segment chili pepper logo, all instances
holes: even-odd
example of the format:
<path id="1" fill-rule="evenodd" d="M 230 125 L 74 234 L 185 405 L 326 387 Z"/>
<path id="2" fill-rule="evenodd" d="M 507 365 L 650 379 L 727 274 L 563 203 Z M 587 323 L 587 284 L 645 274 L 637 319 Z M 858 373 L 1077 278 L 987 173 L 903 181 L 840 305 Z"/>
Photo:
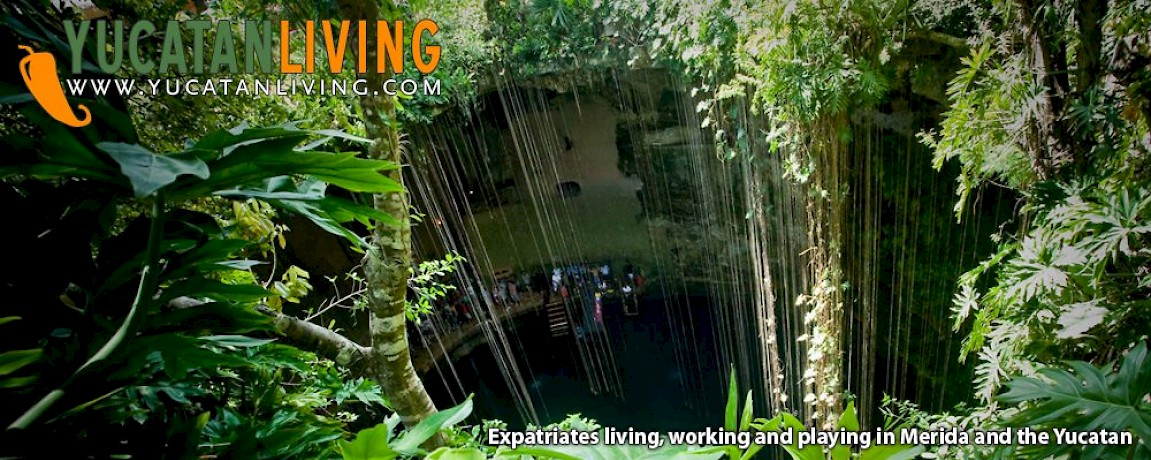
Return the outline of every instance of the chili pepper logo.
<path id="1" fill-rule="evenodd" d="M 19 64 L 21 74 L 28 89 L 46 112 L 55 119 L 69 126 L 76 127 L 82 127 L 88 125 L 91 121 L 91 115 L 89 109 L 80 103 L 76 108 L 83 113 L 83 117 L 77 117 L 69 105 L 56 72 L 56 64 L 54 56 L 47 52 L 36 52 L 28 46 L 18 45 L 18 48 L 26 51 L 30 54 L 24 57 Z"/>

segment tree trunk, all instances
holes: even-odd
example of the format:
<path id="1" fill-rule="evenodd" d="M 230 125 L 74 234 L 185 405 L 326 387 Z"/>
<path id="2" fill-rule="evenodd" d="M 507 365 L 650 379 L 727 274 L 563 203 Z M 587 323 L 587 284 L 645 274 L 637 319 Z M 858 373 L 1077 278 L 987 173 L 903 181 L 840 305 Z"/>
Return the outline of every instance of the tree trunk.
<path id="1" fill-rule="evenodd" d="M 405 191 L 374 195 L 374 207 L 396 219 L 398 225 L 379 224 L 372 230 L 373 248 L 369 250 L 365 263 L 365 279 L 367 284 L 366 303 L 370 313 L 371 355 L 371 374 L 381 386 L 391 407 L 401 418 L 404 425 L 410 428 L 437 411 L 412 365 L 406 327 L 406 287 L 412 270 L 411 229 L 408 198 Z M 368 137 L 375 140 L 368 152 L 371 158 L 402 164 L 402 153 L 396 126 L 394 97 L 369 93 L 359 98 Z M 366 61 L 370 72 L 363 76 L 371 88 L 380 88 L 391 72 L 380 73 L 375 70 L 377 51 L 376 20 L 381 19 L 379 4 L 374 0 L 340 0 L 339 7 L 345 20 L 366 20 L 368 41 Z M 391 179 L 403 185 L 402 170 L 398 168 L 384 172 Z"/>
<path id="2" fill-rule="evenodd" d="M 1034 112 L 1034 119 L 1027 122 L 1030 126 L 1025 146 L 1031 158 L 1032 168 L 1040 180 L 1053 179 L 1058 170 L 1075 162 L 1075 148 L 1070 129 L 1065 119 L 1065 110 L 1072 97 L 1069 80 L 1066 47 L 1061 44 L 1057 37 L 1057 32 L 1049 20 L 1044 19 L 1044 9 L 1053 7 L 1037 0 L 1016 0 L 1021 29 L 1028 48 L 1032 69 L 1043 88 Z"/>

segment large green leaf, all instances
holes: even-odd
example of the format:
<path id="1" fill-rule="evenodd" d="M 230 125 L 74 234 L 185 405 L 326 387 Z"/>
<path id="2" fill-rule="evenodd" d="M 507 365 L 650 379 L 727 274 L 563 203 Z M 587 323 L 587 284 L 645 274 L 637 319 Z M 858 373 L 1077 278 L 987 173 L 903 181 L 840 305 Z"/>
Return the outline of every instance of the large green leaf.
<path id="1" fill-rule="evenodd" d="M 1151 405 L 1146 399 L 1151 389 L 1151 363 L 1147 363 L 1147 345 L 1142 342 L 1128 351 L 1121 364 L 1118 372 L 1113 372 L 1110 365 L 1098 367 L 1082 362 L 1070 362 L 1071 371 L 1054 368 L 1043 368 L 1038 372 L 1045 380 L 1032 377 L 1018 377 L 1007 383 L 1008 391 L 999 397 L 1001 401 L 1013 404 L 1027 403 L 1020 412 L 1008 420 L 1009 426 L 1024 427 L 1062 428 L 1077 431 L 1093 431 L 1103 429 L 1114 431 L 1130 431 L 1140 438 L 1144 445 L 1151 445 Z"/>
<path id="2" fill-rule="evenodd" d="M 217 352 L 202 346 L 203 342 L 198 339 L 175 333 L 164 333 L 137 339 L 123 352 L 130 355 L 148 354 L 152 362 L 157 356 L 164 372 L 171 378 L 177 380 L 184 379 L 190 372 L 199 371 L 214 373 L 218 368 L 229 367 L 243 367 L 248 363 L 241 358 Z"/>
<path id="3" fill-rule="evenodd" d="M 33 105 L 19 112 L 30 122 L 40 128 L 44 135 L 34 138 L 37 153 L 42 156 L 39 161 L 32 163 L 21 163 L 0 168 L 0 175 L 19 174 L 45 178 L 60 177 L 82 177 L 108 183 L 123 184 L 123 178 L 116 170 L 112 162 L 97 154 L 91 147 L 80 140 L 72 129 L 56 121 L 37 105 Z M 15 147 L 30 139 L 27 135 L 5 137 L 5 142 L 11 147 Z"/>
<path id="4" fill-rule="evenodd" d="M 352 441 L 339 441 L 340 451 L 344 460 L 390 460 L 399 456 L 398 452 L 391 448 L 390 443 L 394 426 L 387 423 L 382 423 L 371 428 L 360 431 Z"/>
<path id="5" fill-rule="evenodd" d="M 173 260 L 171 271 L 165 274 L 166 279 L 174 279 L 189 276 L 195 273 L 206 273 L 229 269 L 244 269 L 262 263 L 255 261 L 248 261 L 230 260 L 232 256 L 251 244 L 249 241 L 237 239 L 215 239 L 202 243 L 194 244 L 192 248 Z"/>
<path id="6" fill-rule="evenodd" d="M 327 232 L 343 237 L 358 245 L 363 245 L 363 239 L 341 224 L 354 220 L 367 225 L 373 225 L 373 221 L 389 224 L 398 223 L 395 218 L 371 207 L 362 205 L 340 198 L 326 195 L 326 183 L 313 179 L 296 182 L 291 177 L 279 176 L 265 180 L 259 187 L 232 189 L 215 192 L 216 195 L 231 198 L 253 198 L 265 201 L 280 209 L 305 217 Z"/>
<path id="7" fill-rule="evenodd" d="M 723 457 L 723 453 L 710 450 L 702 450 L 696 451 L 694 447 L 666 444 L 655 449 L 639 445 L 610 445 L 597 444 L 593 445 L 558 445 L 538 446 L 541 450 L 538 455 L 546 457 L 549 450 L 582 460 L 715 460 Z M 568 458 L 566 457 L 552 457 L 556 458 Z"/>
<path id="8" fill-rule="evenodd" d="M 806 429 L 801 421 L 791 414 L 786 412 L 782 412 L 775 417 L 769 420 L 763 420 L 756 428 L 765 431 L 783 431 L 790 429 L 795 433 L 806 431 Z M 825 460 L 824 454 L 822 450 L 819 446 L 810 444 L 806 445 L 800 450 L 797 446 L 798 439 L 792 444 L 780 446 L 795 460 Z"/>
<path id="9" fill-rule="evenodd" d="M 14 377 L 0 380 L 0 389 L 8 389 L 25 387 L 33 384 L 39 380 L 39 375 L 30 375 L 32 376 L 18 377 Z"/>
<path id="10" fill-rule="evenodd" d="M 278 176 L 309 176 L 353 191 L 382 193 L 403 191 L 400 184 L 380 174 L 384 170 L 397 169 L 398 165 L 384 161 L 359 158 L 353 153 L 331 153 L 298 150 L 296 146 L 305 139 L 316 136 L 341 137 L 358 142 L 368 140 L 332 131 L 306 131 L 289 124 L 281 127 L 265 128 L 250 128 L 243 126 L 230 130 L 211 133 L 189 147 L 184 154 L 207 160 L 213 176 L 204 182 L 184 181 L 179 184 L 174 196 L 178 198 L 202 196 L 222 190 L 254 186 L 264 180 Z"/>
<path id="11" fill-rule="evenodd" d="M 259 140 L 281 138 L 292 138 L 299 142 L 308 137 L 308 132 L 299 129 L 290 124 L 277 127 L 269 127 L 255 128 L 249 127 L 245 121 L 240 125 L 231 129 L 214 131 L 202 137 L 189 147 L 193 149 L 216 151 L 228 150 L 222 153 L 230 153 L 235 146 Z"/>
<path id="12" fill-rule="evenodd" d="M 172 299 L 185 296 L 197 299 L 209 299 L 224 302 L 234 302 L 257 301 L 271 295 L 269 291 L 260 286 L 249 284 L 228 284 L 212 279 L 198 277 L 182 280 L 165 289 L 160 302 L 166 302 Z"/>
<path id="13" fill-rule="evenodd" d="M 0 376 L 8 375 L 18 370 L 39 360 L 43 353 L 42 349 L 27 349 L 25 350 L 16 350 L 0 353 Z"/>
<path id="14" fill-rule="evenodd" d="M 839 420 L 837 428 L 853 432 L 858 432 L 860 428 L 855 409 L 854 401 L 849 401 Z M 838 444 L 831 449 L 830 453 L 832 460 L 847 460 L 851 458 L 851 450 L 850 446 L 843 444 Z"/>
<path id="15" fill-rule="evenodd" d="M 274 329 L 272 321 L 269 317 L 259 314 L 253 309 L 240 306 L 225 302 L 209 302 L 198 306 L 178 309 L 174 311 L 158 314 L 149 320 L 144 329 L 146 331 L 155 331 L 171 329 L 212 331 L 218 333 L 226 332 L 236 334 L 257 331 L 269 331 Z"/>
<path id="16" fill-rule="evenodd" d="M 296 123 L 288 123 L 278 127 L 250 128 L 246 122 L 232 129 L 216 131 L 208 134 L 192 145 L 195 149 L 218 150 L 255 140 L 272 138 L 291 137 L 302 139 L 311 136 L 322 136 L 326 138 L 339 138 L 369 144 L 371 140 L 336 130 L 305 130 L 296 127 Z"/>
<path id="17" fill-rule="evenodd" d="M 868 448 L 861 451 L 859 460 L 911 460 L 919 457 L 917 456 L 926 450 L 923 446 L 893 445 L 873 445 Z"/>
<path id="18" fill-rule="evenodd" d="M 244 348 L 261 346 L 275 341 L 275 339 L 259 339 L 242 335 L 214 335 L 201 337 L 199 338 L 214 345 L 230 348 Z"/>
<path id="19" fill-rule="evenodd" d="M 725 408 L 725 415 L 724 428 L 728 431 L 736 431 L 738 424 L 738 392 L 737 381 L 734 366 L 730 370 L 727 402 Z"/>
<path id="20" fill-rule="evenodd" d="M 148 197 L 158 190 L 174 182 L 180 175 L 190 175 L 202 179 L 208 179 L 210 172 L 207 164 L 200 159 L 188 154 L 158 155 L 136 144 L 114 143 L 102 142 L 96 146 L 111 156 L 120 166 L 121 172 L 129 181 L 137 198 Z"/>
<path id="21" fill-rule="evenodd" d="M 266 179 L 278 176 L 299 175 L 310 176 L 352 191 L 381 193 L 403 191 L 403 186 L 379 173 L 397 166 L 389 162 L 359 158 L 354 153 L 298 152 L 279 146 L 264 144 L 255 144 L 238 153 L 215 160 L 209 163 L 213 175 L 205 182 L 182 184 L 175 196 L 182 197 L 202 196 L 221 190 L 254 185 Z"/>
<path id="22" fill-rule="evenodd" d="M 268 202 L 277 208 L 306 218 L 325 231 L 335 235 L 343 237 L 354 244 L 358 247 L 362 247 L 366 245 L 366 241 L 361 237 L 351 230 L 344 226 L 321 208 L 318 202 L 283 200 L 269 200 Z"/>
<path id="23" fill-rule="evenodd" d="M 487 458 L 483 451 L 476 448 L 456 448 L 442 447 L 430 453 L 426 458 L 428 460 L 484 460 Z"/>
<path id="24" fill-rule="evenodd" d="M 470 397 L 461 404 L 438 412 L 428 417 L 398 437 L 393 443 L 393 448 L 398 452 L 408 455 L 414 455 L 422 451 L 419 446 L 443 429 L 454 425 L 464 420 L 471 414 L 473 405 Z"/>

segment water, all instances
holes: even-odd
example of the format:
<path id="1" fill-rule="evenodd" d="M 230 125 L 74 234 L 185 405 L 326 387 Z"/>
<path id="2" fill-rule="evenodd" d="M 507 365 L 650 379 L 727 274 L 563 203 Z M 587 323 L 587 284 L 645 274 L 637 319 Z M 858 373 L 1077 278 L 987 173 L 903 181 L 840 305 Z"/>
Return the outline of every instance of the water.
<path id="1" fill-rule="evenodd" d="M 575 334 L 554 338 L 550 336 L 545 317 L 541 314 L 523 315 L 514 332 L 509 329 L 515 351 L 541 421 L 547 423 L 560 421 L 568 414 L 579 413 L 606 426 L 651 431 L 691 430 L 722 425 L 727 375 L 726 364 L 721 369 L 716 361 L 711 331 L 711 303 L 704 297 L 693 297 L 678 301 L 674 298 L 663 299 L 650 295 L 639 300 L 639 315 L 625 316 L 620 299 L 609 299 L 604 306 L 604 332 L 614 354 L 623 395 L 593 390 L 579 356 L 579 342 Z M 482 419 L 499 419 L 508 423 L 512 429 L 525 427 L 489 346 L 482 345 L 454 363 L 466 393 L 475 393 L 475 415 Z M 434 369 L 424 379 L 437 404 L 443 407 L 451 405 L 443 380 Z M 591 352 L 591 359 L 604 367 L 610 362 L 607 357 Z M 684 335 L 683 330 L 694 329 L 694 338 Z M 448 377 L 455 390 L 455 381 Z"/>

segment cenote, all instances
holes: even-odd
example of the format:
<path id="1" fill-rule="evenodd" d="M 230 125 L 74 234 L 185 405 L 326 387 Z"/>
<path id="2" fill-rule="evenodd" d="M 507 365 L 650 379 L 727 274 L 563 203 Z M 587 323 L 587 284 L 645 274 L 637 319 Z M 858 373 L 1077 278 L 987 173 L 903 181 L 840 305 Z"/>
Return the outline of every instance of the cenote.
<path id="1" fill-rule="evenodd" d="M 544 314 L 525 315 L 517 320 L 514 330 L 508 332 L 517 339 L 514 350 L 534 407 L 542 420 L 560 420 L 568 414 L 578 413 L 610 426 L 632 427 L 647 431 L 695 430 L 722 423 L 722 397 L 726 382 L 726 369 L 720 368 L 713 344 L 708 299 L 696 296 L 679 305 L 653 295 L 639 301 L 638 315 L 624 314 L 622 300 L 605 301 L 603 319 L 603 343 L 582 333 L 553 337 Z M 501 375 L 489 370 L 500 368 L 488 344 L 481 344 L 452 363 L 456 377 L 444 362 L 425 375 L 434 399 L 447 403 L 458 390 L 442 386 L 458 377 L 464 390 L 476 395 L 476 413 L 486 419 L 500 419 L 519 429 L 534 420 L 525 420 L 517 410 L 513 395 Z M 583 365 L 580 353 L 586 353 L 595 361 L 588 372 Z M 693 327 L 695 336 L 679 337 L 685 330 Z"/>
<path id="2" fill-rule="evenodd" d="M 822 459 L 1151 458 L 1151 223 L 1151 11 L 1148 0 L 861 0 L 825 1 L 691 0 L 305 1 L 195 0 L 171 2 L 6 0 L 0 3 L 0 40 L 13 55 L 0 79 L 0 192 L 9 257 L 0 274 L 0 458 L 397 460 L 568 459 Z M 806 447 L 731 444 L 788 431 L 825 434 Z M 844 439 L 913 432 L 902 445 L 843 445 Z M 241 91 L 240 82 L 262 82 L 285 91 Z M 1056 442 L 1025 442 L 1036 432 Z"/>
<path id="3" fill-rule="evenodd" d="M 817 210 L 802 186 L 781 178 L 765 180 L 755 170 L 783 172 L 788 166 L 779 156 L 765 156 L 754 162 L 723 158 L 680 80 L 656 69 L 568 77 L 535 87 L 499 80 L 472 112 L 441 115 L 451 128 L 415 132 L 411 178 L 416 208 L 427 211 L 412 240 L 425 259 L 452 252 L 468 260 L 453 277 L 460 290 L 439 305 L 429 324 L 409 327 L 416 365 L 439 405 L 454 405 L 473 393 L 477 415 L 519 426 L 553 423 L 573 411 L 608 425 L 660 431 L 720 426 L 730 371 L 751 391 L 758 414 L 789 407 L 818 416 L 821 407 L 841 406 L 844 395 L 815 391 L 825 384 L 843 385 L 860 404 L 862 421 L 877 417 L 884 395 L 898 395 L 928 407 L 945 407 L 962 399 L 962 384 L 942 376 L 971 369 L 939 357 L 957 352 L 959 341 L 932 341 L 949 326 L 929 319 L 951 298 L 942 278 L 990 248 L 974 237 L 987 227 L 942 225 L 925 237 L 911 214 L 947 216 L 952 186 L 929 179 L 930 157 L 905 154 L 920 149 L 908 127 L 858 118 L 857 139 L 844 147 L 844 162 L 831 165 L 843 187 L 858 189 L 850 208 Z M 826 223 L 844 232 L 837 244 L 849 248 L 832 273 L 811 239 L 831 237 L 812 230 Z M 914 124 L 918 118 L 908 107 L 925 102 L 912 94 L 875 115 Z M 624 286 L 639 307 L 635 316 L 623 313 Z M 980 211 L 991 217 L 1005 212 L 998 198 Z M 602 295 L 602 334 L 594 314 L 596 295 Z M 508 300 L 508 281 L 516 283 L 522 302 Z M 966 246 L 968 250 L 947 255 L 945 248 Z M 641 291 L 630 272 L 648 281 Z M 858 174 L 867 170 L 884 170 L 882 177 Z"/>

